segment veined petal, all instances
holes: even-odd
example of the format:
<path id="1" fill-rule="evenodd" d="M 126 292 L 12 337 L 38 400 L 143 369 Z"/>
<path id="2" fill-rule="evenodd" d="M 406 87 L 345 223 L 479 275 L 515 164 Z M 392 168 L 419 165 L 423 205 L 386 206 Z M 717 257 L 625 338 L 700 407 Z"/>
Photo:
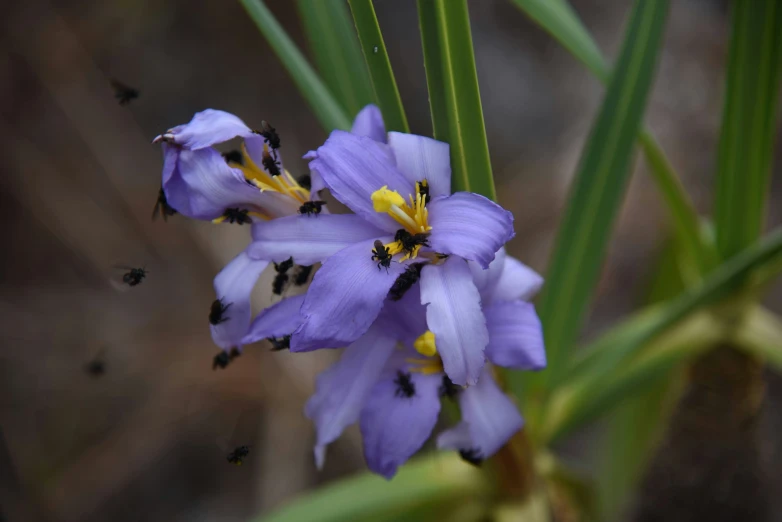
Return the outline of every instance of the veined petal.
<path id="1" fill-rule="evenodd" d="M 378 262 L 371 259 L 374 239 L 357 243 L 338 252 L 327 259 L 315 275 L 307 293 L 301 312 L 305 317 L 305 322 L 291 338 L 291 351 L 308 351 L 320 348 L 331 348 L 344 346 L 356 340 L 368 330 L 382 309 L 387 293 L 396 279 L 406 268 L 402 263 L 392 262 L 388 270 L 378 266 Z M 380 240 L 390 241 L 390 236 Z"/>
<path id="2" fill-rule="evenodd" d="M 439 266 L 430 265 L 423 268 L 420 281 L 421 289 L 421 303 L 427 305 L 426 314 L 428 329 L 434 333 L 438 352 L 443 362 L 444 369 L 454 384 L 461 385 L 472 385 L 476 383 L 484 365 L 484 350 L 488 343 L 489 337 L 480 303 L 480 295 L 472 280 L 472 275 L 465 261 L 457 257 L 451 257 Z"/>
<path id="3" fill-rule="evenodd" d="M 429 242 L 433 250 L 446 254 L 453 254 L 479 263 L 483 268 L 487 268 L 498 250 L 514 236 L 512 214 L 490 200 L 480 195 L 466 192 L 458 192 L 451 196 L 433 199 L 428 206 L 429 210 L 429 223 L 432 227 Z"/>
<path id="4" fill-rule="evenodd" d="M 280 262 L 293 256 L 295 264 L 310 265 L 322 261 L 339 251 L 357 242 L 381 237 L 386 234 L 368 223 L 359 216 L 350 214 L 323 214 L 314 216 L 300 215 L 285 217 L 265 222 L 253 223 L 253 242 L 248 248 L 248 252 L 252 257 Z M 371 247 L 368 255 L 371 257 Z"/>
<path id="5" fill-rule="evenodd" d="M 414 194 L 414 186 L 396 169 L 390 154 L 384 149 L 384 145 L 366 137 L 360 137 L 344 131 L 333 131 L 325 144 L 317 149 L 317 158 L 310 163 L 310 169 L 318 172 L 326 186 L 337 199 L 373 225 L 392 234 L 401 227 L 388 214 L 375 212 L 371 195 L 385 185 L 390 190 L 395 190 L 405 197 L 409 194 Z"/>
<path id="6" fill-rule="evenodd" d="M 472 458 L 482 460 L 488 458 L 497 452 L 523 425 L 523 420 L 514 404 L 498 387 L 487 368 L 483 373 L 477 385 L 465 389 L 459 396 L 462 422 L 453 428 L 442 433 L 438 438 L 437 444 L 439 449 L 452 449 L 462 452 L 469 452 Z"/>
<path id="7" fill-rule="evenodd" d="M 489 343 L 486 350 L 486 355 L 492 363 L 503 367 L 521 370 L 539 370 L 546 367 L 546 356 L 541 323 L 532 304 L 521 300 L 507 302 L 496 302 L 483 308 L 489 334 Z"/>
<path id="8" fill-rule="evenodd" d="M 507 256 L 498 282 L 491 297 L 492 301 L 511 301 L 519 299 L 527 301 L 536 295 L 542 286 L 544 281 L 540 275 L 530 268 L 511 256 Z"/>
<path id="9" fill-rule="evenodd" d="M 506 252 L 504 246 L 497 251 L 495 258 L 490 264 L 488 270 L 481 267 L 477 262 L 473 261 L 468 262 L 473 278 L 473 280 L 480 293 L 483 306 L 485 306 L 490 302 L 501 276 L 506 258 Z"/>
<path id="10" fill-rule="evenodd" d="M 381 110 L 375 105 L 371 104 L 366 106 L 359 112 L 355 118 L 350 132 L 355 135 L 368 137 L 380 143 L 386 143 L 386 132 Z"/>
<path id="11" fill-rule="evenodd" d="M 277 338 L 292 334 L 303 322 L 303 318 L 300 314 L 300 309 L 306 295 L 303 294 L 286 298 L 262 311 L 253 321 L 249 328 L 249 330 L 242 340 L 242 344 L 248 344 L 269 338 Z"/>
<path id="12" fill-rule="evenodd" d="M 326 446 L 338 438 L 346 427 L 357 421 L 368 394 L 377 381 L 387 360 L 394 349 L 395 340 L 385 335 L 378 329 L 374 327 L 344 350 L 339 361 L 318 376 L 316 384 L 316 393 L 307 401 L 304 414 L 316 424 L 317 440 L 314 452 L 317 466 L 320 470 L 324 463 Z"/>
<path id="13" fill-rule="evenodd" d="M 270 262 L 250 258 L 246 253 L 242 252 L 227 265 L 215 278 L 214 287 L 217 298 L 221 300 L 226 309 L 222 316 L 223 321 L 216 325 L 210 324 L 213 341 L 224 350 L 228 350 L 233 347 L 240 347 L 250 325 L 251 310 L 250 295 L 261 273 Z"/>
<path id="14" fill-rule="evenodd" d="M 436 423 L 440 409 L 438 390 L 442 380 L 441 375 L 406 374 L 409 379 L 408 392 L 414 392 L 412 396 L 407 396 L 397 383 L 390 378 L 384 378 L 372 390 L 360 416 L 360 426 L 363 438 L 364 454 L 368 467 L 373 471 L 389 479 L 393 477 L 399 466 L 403 464 L 421 448 L 430 435 Z"/>
<path id="15" fill-rule="evenodd" d="M 208 109 L 195 114 L 188 124 L 180 125 L 169 130 L 161 136 L 156 137 L 155 141 L 166 140 L 191 150 L 197 150 L 230 140 L 238 136 L 246 138 L 253 135 L 252 130 L 237 116 L 221 110 Z"/>
<path id="16" fill-rule="evenodd" d="M 398 169 L 415 188 L 415 182 L 427 179 L 431 197 L 451 195 L 451 174 L 449 144 L 418 135 L 390 132 L 388 136 L 388 143 L 393 151 Z"/>

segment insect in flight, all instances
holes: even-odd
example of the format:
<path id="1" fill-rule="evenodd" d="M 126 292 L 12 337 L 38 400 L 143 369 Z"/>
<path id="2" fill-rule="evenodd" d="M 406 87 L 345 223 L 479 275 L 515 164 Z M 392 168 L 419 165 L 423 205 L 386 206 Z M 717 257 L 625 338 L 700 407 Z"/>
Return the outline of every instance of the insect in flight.
<path id="1" fill-rule="evenodd" d="M 374 240 L 374 249 L 372 250 L 373 254 L 371 258 L 374 261 L 378 261 L 377 265 L 379 271 L 382 265 L 388 272 L 392 258 L 389 251 L 389 248 L 384 246 L 380 240 Z"/>
<path id="2" fill-rule="evenodd" d="M 235 465 L 240 466 L 243 464 L 243 460 L 248 456 L 250 451 L 249 446 L 244 445 L 237 447 L 227 455 L 227 461 Z"/>
<path id="3" fill-rule="evenodd" d="M 404 251 L 411 254 L 417 246 L 429 246 L 427 235 L 422 233 L 416 234 L 415 235 L 411 234 L 405 229 L 400 229 L 396 232 L 394 240 L 400 242 Z"/>
<path id="4" fill-rule="evenodd" d="M 222 299 L 217 299 L 213 301 L 210 308 L 209 319 L 210 324 L 217 325 L 229 320 L 229 317 L 222 317 L 228 309 L 234 303 L 229 303 L 226 305 L 223 304 Z"/>
<path id="5" fill-rule="evenodd" d="M 133 100 L 139 98 L 140 92 L 136 89 L 128 86 L 116 80 L 112 79 L 111 82 L 115 97 L 122 106 L 129 104 Z"/>
<path id="6" fill-rule="evenodd" d="M 90 361 L 84 365 L 84 369 L 87 374 L 95 378 L 101 377 L 106 371 L 106 363 L 104 357 L 105 349 L 103 349 Z"/>
<path id="7" fill-rule="evenodd" d="M 272 290 L 274 295 L 281 295 L 289 279 L 289 275 L 286 273 L 293 267 L 293 259 L 291 258 L 279 263 L 274 263 L 275 271 L 277 272 L 274 280 Z"/>
<path id="8" fill-rule="evenodd" d="M 167 222 L 167 217 L 177 214 L 177 210 L 176 210 L 168 204 L 166 196 L 162 186 L 159 191 L 158 197 L 155 205 L 153 211 L 152 218 L 154 222 L 158 216 L 158 215 L 162 216 L 163 220 Z"/>
<path id="9" fill-rule="evenodd" d="M 299 213 L 305 215 L 315 215 L 320 214 L 322 210 L 322 206 L 327 203 L 324 201 L 317 200 L 315 201 L 308 201 L 301 205 L 299 209 Z"/>
<path id="10" fill-rule="evenodd" d="M 110 281 L 115 288 L 120 291 L 126 291 L 140 284 L 145 279 L 149 272 L 144 268 L 139 268 L 123 265 L 115 265 L 114 269 L 117 275 L 113 275 Z"/>
<path id="11" fill-rule="evenodd" d="M 420 278 L 421 270 L 425 263 L 416 263 L 407 266 L 405 270 L 394 282 L 388 293 L 388 297 L 393 301 L 400 301 L 405 294 Z"/>

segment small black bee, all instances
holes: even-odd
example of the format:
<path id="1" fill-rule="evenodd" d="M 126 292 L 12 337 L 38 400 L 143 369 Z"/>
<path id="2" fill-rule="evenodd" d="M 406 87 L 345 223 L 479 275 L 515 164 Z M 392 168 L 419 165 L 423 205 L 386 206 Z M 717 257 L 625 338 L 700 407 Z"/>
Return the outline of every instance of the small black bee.
<path id="1" fill-rule="evenodd" d="M 94 359 L 87 363 L 84 367 L 86 373 L 95 378 L 99 378 L 104 374 L 106 370 L 106 366 L 105 361 L 103 357 L 103 349 Z"/>
<path id="2" fill-rule="evenodd" d="M 133 100 L 139 98 L 140 92 L 136 89 L 128 86 L 116 80 L 111 80 L 111 84 L 114 90 L 115 97 L 122 106 L 129 104 Z"/>
<path id="3" fill-rule="evenodd" d="M 289 276 L 287 273 L 293 265 L 293 260 L 290 258 L 280 263 L 274 263 L 275 269 L 277 273 L 273 282 L 273 294 L 277 295 L 281 295 L 284 290 L 285 286 L 289 280 Z"/>
<path id="4" fill-rule="evenodd" d="M 272 337 L 267 339 L 272 345 L 272 351 L 280 351 L 290 349 L 290 343 L 291 335 L 284 335 L 286 336 L 276 338 Z"/>
<path id="5" fill-rule="evenodd" d="M 303 188 L 307 190 L 311 190 L 311 176 L 308 174 L 304 174 L 297 179 L 297 183 Z"/>
<path id="6" fill-rule="evenodd" d="M 424 180 L 425 181 L 420 181 L 416 182 L 418 193 L 422 195 L 425 203 L 430 203 L 431 197 L 429 191 L 428 181 Z"/>
<path id="7" fill-rule="evenodd" d="M 381 266 L 387 269 L 387 272 L 390 265 L 392 258 L 389 252 L 389 248 L 384 246 L 380 240 L 375 240 L 374 245 L 373 254 L 371 258 L 374 261 L 378 261 L 378 270 L 380 270 Z"/>
<path id="8" fill-rule="evenodd" d="M 244 158 L 242 154 L 239 150 L 233 150 L 229 151 L 222 154 L 222 155 L 227 163 L 234 163 L 240 165 L 244 165 Z"/>
<path id="9" fill-rule="evenodd" d="M 299 213 L 306 215 L 316 215 L 321 213 L 322 207 L 327 202 L 318 200 L 316 201 L 308 201 L 303 204 L 299 209 Z"/>
<path id="10" fill-rule="evenodd" d="M 227 461 L 238 466 L 242 465 L 243 461 L 248 455 L 250 451 L 248 446 L 238 446 L 231 452 L 227 456 Z"/>
<path id="11" fill-rule="evenodd" d="M 230 318 L 223 317 L 223 315 L 233 303 L 229 303 L 226 305 L 223 304 L 221 299 L 216 299 L 211 305 L 210 309 L 209 318 L 209 322 L 213 325 L 217 325 L 226 321 L 230 320 Z"/>
<path id="12" fill-rule="evenodd" d="M 228 352 L 224 351 L 220 351 L 213 359 L 213 370 L 218 368 L 225 369 L 228 365 L 231 362 L 237 357 L 241 355 L 241 353 L 238 349 L 234 347 Z"/>
<path id="13" fill-rule="evenodd" d="M 394 395 L 401 398 L 410 398 L 416 395 L 415 383 L 412 380 L 411 374 L 398 370 L 396 379 L 394 381 L 397 387 Z"/>
<path id="14" fill-rule="evenodd" d="M 476 448 L 460 449 L 459 454 L 462 459 L 467 462 L 476 466 L 480 466 L 484 459 L 480 449 Z"/>
<path id="15" fill-rule="evenodd" d="M 247 224 L 252 222 L 251 218 L 248 215 L 249 209 L 230 208 L 225 210 L 224 216 L 226 221 L 232 224 L 235 223 L 239 225 Z"/>
<path id="16" fill-rule="evenodd" d="M 308 266 L 299 266 L 299 267 L 294 280 L 294 285 L 301 286 L 307 283 L 314 266 L 310 265 Z"/>
<path id="17" fill-rule="evenodd" d="M 131 287 L 135 286 L 141 283 L 146 276 L 148 272 L 143 268 L 130 268 L 128 272 L 123 275 L 122 279 L 123 283 L 124 283 Z"/>
<path id="18" fill-rule="evenodd" d="M 281 174 L 279 161 L 268 152 L 268 150 L 264 149 L 262 160 L 262 165 L 268 172 L 272 176 L 277 176 Z"/>
<path id="19" fill-rule="evenodd" d="M 396 232 L 394 240 L 400 242 L 404 251 L 411 254 L 416 246 L 429 246 L 428 237 L 426 234 L 421 233 L 413 235 L 404 229 L 400 229 Z"/>
<path id="20" fill-rule="evenodd" d="M 389 298 L 394 301 L 399 301 L 405 294 L 420 278 L 421 270 L 425 263 L 415 263 L 417 264 L 408 265 L 403 273 L 396 279 L 388 293 Z"/>
<path id="21" fill-rule="evenodd" d="M 275 151 L 280 148 L 281 144 L 280 136 L 277 133 L 275 128 L 271 126 L 267 121 L 261 121 L 262 131 L 254 131 L 254 132 L 263 136 L 265 143 L 267 143 L 271 149 Z"/>
<path id="22" fill-rule="evenodd" d="M 455 385 L 447 375 L 443 375 L 442 382 L 438 390 L 440 397 L 447 397 L 452 399 L 456 397 L 459 393 L 461 391 L 461 387 Z"/>
<path id="23" fill-rule="evenodd" d="M 161 186 L 159 193 L 156 203 L 153 209 L 152 218 L 153 222 L 157 217 L 158 215 L 162 216 L 163 220 L 167 222 L 167 217 L 174 215 L 178 213 L 175 209 L 168 204 L 166 196 L 164 191 Z"/>

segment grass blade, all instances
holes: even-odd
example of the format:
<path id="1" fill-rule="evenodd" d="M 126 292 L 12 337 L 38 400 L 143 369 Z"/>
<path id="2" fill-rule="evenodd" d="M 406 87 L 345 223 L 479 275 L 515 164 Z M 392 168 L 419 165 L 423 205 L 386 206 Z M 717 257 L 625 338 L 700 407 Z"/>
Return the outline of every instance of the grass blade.
<path id="1" fill-rule="evenodd" d="M 765 215 L 775 127 L 782 54 L 782 5 L 776 0 L 758 0 L 753 2 L 732 2 L 733 25 L 727 74 L 727 86 L 719 148 L 715 214 L 717 246 L 722 258 L 729 258 L 757 240 L 761 234 Z"/>
<path id="2" fill-rule="evenodd" d="M 430 102 L 434 138 L 450 143 L 452 175 L 452 186 L 454 191 L 472 191 L 492 199 L 496 196 L 486 135 L 471 36 L 467 0 L 418 0 L 419 21 Z"/>
<path id="3" fill-rule="evenodd" d="M 350 117 L 354 117 L 365 105 L 375 102 L 373 90 L 352 21 L 345 1 L 298 0 L 298 10 L 319 72 L 326 84 Z"/>
<path id="4" fill-rule="evenodd" d="M 261 0 L 239 0 L 251 18 L 288 71 L 302 95 L 307 101 L 326 132 L 336 129 L 350 130 L 351 120 L 342 107 L 315 72 L 297 47 Z"/>
<path id="5" fill-rule="evenodd" d="M 373 5 L 371 0 L 349 0 L 351 10 L 363 53 L 369 72 L 376 99 L 381 110 L 387 130 L 409 133 L 409 127 L 396 82 Z"/>

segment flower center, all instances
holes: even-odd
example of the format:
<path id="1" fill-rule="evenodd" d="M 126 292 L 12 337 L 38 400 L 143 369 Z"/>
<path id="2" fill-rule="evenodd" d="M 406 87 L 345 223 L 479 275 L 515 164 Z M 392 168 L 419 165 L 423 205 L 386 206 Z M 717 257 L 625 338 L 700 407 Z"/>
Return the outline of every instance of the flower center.
<path id="1" fill-rule="evenodd" d="M 398 262 L 416 258 L 422 246 L 428 246 L 427 235 L 432 228 L 428 223 L 428 210 L 425 205 L 429 200 L 429 189 L 427 179 L 416 183 L 416 196 L 409 195 L 409 203 L 396 191 L 389 190 L 386 185 L 374 192 L 371 197 L 375 211 L 388 214 L 404 228 L 397 231 L 393 242 L 386 245 L 391 256 L 402 252 L 406 253 Z"/>
<path id="2" fill-rule="evenodd" d="M 436 346 L 434 333 L 428 330 L 418 337 L 414 343 L 414 349 L 426 358 L 407 358 L 406 362 L 415 366 L 409 370 L 413 372 L 421 373 L 426 375 L 440 373 L 444 371 L 441 358 L 439 357 Z"/>
<path id="3" fill-rule="evenodd" d="M 271 191 L 284 194 L 303 204 L 310 200 L 310 192 L 299 184 L 287 170 L 280 172 L 276 158 L 276 151 L 269 152 L 268 144 L 264 144 L 263 153 L 263 166 L 269 165 L 268 172 L 258 166 L 252 159 L 248 153 L 245 144 L 242 144 L 242 153 L 244 165 L 237 163 L 231 162 L 232 167 L 240 169 L 248 181 L 263 191 Z"/>

